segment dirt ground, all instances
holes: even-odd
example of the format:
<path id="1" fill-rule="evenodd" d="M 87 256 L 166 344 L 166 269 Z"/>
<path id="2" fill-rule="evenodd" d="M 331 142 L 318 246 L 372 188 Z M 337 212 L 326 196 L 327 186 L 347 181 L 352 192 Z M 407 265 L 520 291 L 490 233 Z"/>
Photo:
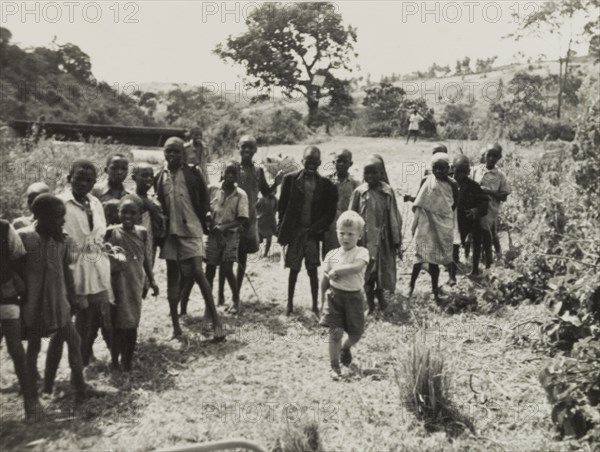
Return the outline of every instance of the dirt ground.
<path id="1" fill-rule="evenodd" d="M 213 344 L 200 334 L 203 302 L 197 287 L 193 291 L 188 316 L 183 318 L 184 339 L 172 340 L 166 298 L 166 274 L 164 262 L 159 260 L 155 268 L 161 296 L 145 300 L 139 334 L 137 356 L 132 373 L 110 373 L 108 352 L 100 339 L 94 347 L 98 360 L 86 370 L 86 380 L 110 394 L 77 407 L 70 387 L 67 360 L 63 358 L 54 397 L 42 399 L 47 415 L 44 421 L 31 425 L 24 423 L 17 383 L 4 344 L 1 353 L 0 395 L 2 402 L 0 441 L 1 450 L 151 450 L 235 437 L 251 439 L 271 450 L 280 445 L 284 449 L 291 432 L 316 421 L 326 451 L 475 450 L 569 450 L 583 445 L 556 440 L 550 417 L 550 408 L 537 376 L 545 356 L 540 347 L 541 337 L 531 319 L 543 320 L 549 315 L 543 306 L 526 305 L 496 309 L 484 305 L 475 313 L 452 315 L 441 312 L 430 298 L 429 278 L 424 273 L 419 280 L 416 297 L 408 306 L 402 294 L 407 290 L 410 256 L 399 262 L 397 291 L 387 312 L 369 320 L 364 337 L 355 348 L 353 366 L 345 371 L 343 381 L 335 382 L 329 378 L 326 335 L 310 312 L 309 284 L 304 272 L 300 276 L 296 293 L 297 315 L 285 317 L 287 272 L 282 266 L 279 246 L 274 245 L 268 258 L 249 257 L 248 276 L 241 291 L 244 313 L 237 317 L 224 316 L 229 334 L 226 343 Z M 430 432 L 406 407 L 398 383 L 404 379 L 399 363 L 416 340 L 442 351 L 451 375 L 453 399 L 475 424 L 475 433 L 466 432 L 451 441 L 444 432 Z M 414 193 L 422 170 L 429 159 L 431 143 L 404 144 L 403 140 L 340 137 L 320 144 L 325 167 L 332 159 L 331 153 L 345 147 L 354 152 L 354 174 L 360 178 L 360 165 L 369 153 L 379 153 L 385 159 L 392 183 L 398 194 Z M 304 144 L 260 149 L 257 160 L 269 155 L 293 156 L 299 162 Z M 400 202 L 401 213 L 410 221 L 410 207 Z M 479 149 L 471 143 L 463 149 L 474 156 Z M 541 150 L 516 150 L 533 156 Z M 450 143 L 450 152 L 455 152 L 461 142 Z M 42 352 L 38 366 L 41 370 L 45 360 Z M 404 246 L 411 240 L 406 234 Z"/>

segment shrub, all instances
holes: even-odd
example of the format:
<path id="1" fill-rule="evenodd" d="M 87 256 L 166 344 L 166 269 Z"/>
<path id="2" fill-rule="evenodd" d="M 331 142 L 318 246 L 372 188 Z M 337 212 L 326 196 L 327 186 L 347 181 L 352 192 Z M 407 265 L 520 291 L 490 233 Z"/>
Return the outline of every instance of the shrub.
<path id="1" fill-rule="evenodd" d="M 370 126 L 367 130 L 367 136 L 370 137 L 390 137 L 392 134 L 392 127 L 388 125 L 384 124 L 377 124 L 379 125 Z"/>
<path id="2" fill-rule="evenodd" d="M 297 427 L 288 427 L 280 438 L 278 438 L 276 447 L 273 450 L 273 452 L 324 452 L 321 436 L 319 429 L 319 424 L 313 421 Z"/>
<path id="3" fill-rule="evenodd" d="M 508 129 L 508 136 L 510 140 L 519 142 L 524 141 L 549 140 L 555 140 L 572 141 L 575 137 L 575 129 L 572 124 L 567 121 L 533 114 L 527 114 Z"/>

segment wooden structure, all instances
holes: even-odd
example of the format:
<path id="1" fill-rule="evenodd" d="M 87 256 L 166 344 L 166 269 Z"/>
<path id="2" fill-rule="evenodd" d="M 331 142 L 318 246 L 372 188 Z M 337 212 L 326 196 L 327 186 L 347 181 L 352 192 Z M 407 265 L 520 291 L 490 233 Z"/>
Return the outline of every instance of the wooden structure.
<path id="1" fill-rule="evenodd" d="M 38 137 L 51 137 L 56 140 L 63 141 L 88 141 L 93 138 L 105 140 L 109 142 L 149 147 L 162 147 L 169 137 L 176 136 L 183 139 L 186 133 L 186 129 L 180 128 L 150 127 L 139 127 L 91 124 L 56 122 L 45 122 L 39 123 L 34 121 L 20 120 L 13 120 L 8 122 L 15 135 L 19 137 L 33 136 Z"/>

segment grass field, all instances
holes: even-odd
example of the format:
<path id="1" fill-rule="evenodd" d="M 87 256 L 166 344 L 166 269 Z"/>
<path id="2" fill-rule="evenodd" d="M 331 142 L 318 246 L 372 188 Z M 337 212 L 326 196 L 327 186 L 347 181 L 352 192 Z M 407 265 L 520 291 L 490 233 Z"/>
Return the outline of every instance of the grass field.
<path id="1" fill-rule="evenodd" d="M 292 447 L 293 440 L 308 425 L 317 426 L 324 451 L 472 450 L 570 450 L 584 445 L 557 440 L 550 419 L 550 408 L 537 376 L 545 357 L 539 332 L 530 319 L 542 321 L 550 315 L 542 304 L 498 308 L 481 302 L 477 312 L 453 315 L 441 312 L 430 299 L 429 278 L 423 274 L 418 283 L 417 296 L 408 309 L 401 308 L 408 283 L 410 256 L 398 264 L 399 278 L 393 304 L 384 315 L 368 320 L 366 332 L 354 351 L 355 361 L 340 383 L 329 380 L 326 337 L 310 313 L 308 277 L 301 273 L 296 295 L 297 315 L 287 318 L 284 311 L 287 271 L 282 268 L 280 250 L 276 245 L 268 259 L 249 258 L 248 275 L 253 287 L 246 280 L 241 293 L 245 311 L 237 318 L 224 316 L 229 332 L 228 341 L 215 345 L 200 334 L 203 303 L 197 287 L 193 290 L 188 317 L 183 318 L 185 337 L 180 341 L 171 339 L 166 297 L 166 274 L 164 262 L 159 260 L 155 269 L 161 293 L 158 299 L 148 298 L 144 305 L 134 372 L 127 374 L 110 374 L 108 352 L 100 340 L 94 348 L 98 361 L 85 370 L 89 382 L 109 392 L 107 397 L 74 407 L 66 358 L 61 365 L 55 396 L 43 400 L 48 415 L 45 421 L 30 426 L 23 422 L 17 386 L 5 345 L 1 351 L 0 387 L 2 403 L 1 450 L 150 450 L 234 437 L 252 439 L 270 450 L 302 450 Z M 444 432 L 429 432 L 404 405 L 398 383 L 404 378 L 398 363 L 416 340 L 440 350 L 446 358 L 453 386 L 452 399 L 474 423 L 475 433 L 466 432 L 451 441 Z M 320 143 L 325 166 L 332 152 L 345 147 L 354 152 L 354 173 L 360 178 L 360 165 L 369 153 L 381 153 L 397 193 L 414 193 L 423 167 L 429 159 L 431 143 L 404 144 L 403 140 L 341 137 Z M 299 162 L 303 144 L 288 146 L 276 146 L 260 150 L 257 160 L 269 155 L 292 156 Z M 468 153 L 476 155 L 480 144 L 449 142 L 452 153 L 460 146 Z M 528 156 L 539 155 L 544 149 L 513 149 Z M 408 205 L 400 204 L 403 215 L 409 217 Z"/>

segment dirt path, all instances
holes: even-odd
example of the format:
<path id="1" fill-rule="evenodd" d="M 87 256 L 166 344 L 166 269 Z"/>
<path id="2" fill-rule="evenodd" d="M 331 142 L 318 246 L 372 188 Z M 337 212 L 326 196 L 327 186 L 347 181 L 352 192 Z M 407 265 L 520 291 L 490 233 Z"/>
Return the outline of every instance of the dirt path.
<path id="1" fill-rule="evenodd" d="M 241 294 L 245 310 L 239 318 L 225 317 L 230 335 L 224 344 L 212 344 L 200 334 L 202 300 L 196 287 L 190 302 L 190 315 L 184 319 L 185 340 L 170 340 L 164 261 L 159 261 L 155 270 L 162 296 L 145 300 L 135 370 L 129 374 L 113 375 L 108 368 L 109 356 L 101 340 L 94 346 L 99 360 L 85 371 L 89 382 L 111 392 L 108 396 L 74 408 L 69 384 L 67 363 L 63 361 L 54 398 L 44 400 L 48 414 L 47 421 L 29 426 L 22 422 L 12 367 L 2 346 L 0 382 L 2 405 L 0 444 L 3 450 L 20 450 L 34 442 L 27 450 L 147 450 L 233 437 L 245 437 L 272 449 L 290 433 L 315 420 L 326 451 L 374 451 L 414 449 L 563 450 L 569 444 L 554 441 L 548 403 L 536 377 L 544 355 L 536 350 L 541 338 L 531 325 L 516 326 L 527 318 L 543 319 L 547 314 L 542 306 L 507 307 L 490 314 L 445 315 L 430 301 L 427 278 L 422 275 L 411 310 L 400 309 L 400 294 L 384 318 L 369 320 L 365 335 L 354 351 L 355 364 L 340 383 L 329 380 L 326 338 L 309 311 L 309 281 L 302 273 L 297 288 L 298 315 L 287 319 L 283 312 L 287 274 L 281 265 L 279 251 L 276 245 L 269 259 L 255 259 L 248 264 L 250 278 L 261 302 L 246 280 Z M 423 341 L 443 351 L 453 375 L 454 400 L 472 418 L 477 435 L 466 434 L 450 442 L 443 432 L 429 433 L 404 405 L 395 377 L 403 379 L 398 364 L 414 341 Z M 418 163 L 425 160 L 430 143 L 403 150 L 396 141 L 360 139 L 369 147 L 355 151 L 355 162 L 360 162 L 367 153 L 378 152 L 386 159 L 393 183 L 398 180 L 398 160 L 393 158 L 397 149 Z M 357 149 L 359 142 L 322 143 L 323 152 L 346 146 Z M 270 152 L 294 155 L 304 146 L 273 147 Z M 398 292 L 406 289 L 408 276 L 399 277 Z M 406 273 L 409 269 L 401 263 L 399 273 Z"/>

